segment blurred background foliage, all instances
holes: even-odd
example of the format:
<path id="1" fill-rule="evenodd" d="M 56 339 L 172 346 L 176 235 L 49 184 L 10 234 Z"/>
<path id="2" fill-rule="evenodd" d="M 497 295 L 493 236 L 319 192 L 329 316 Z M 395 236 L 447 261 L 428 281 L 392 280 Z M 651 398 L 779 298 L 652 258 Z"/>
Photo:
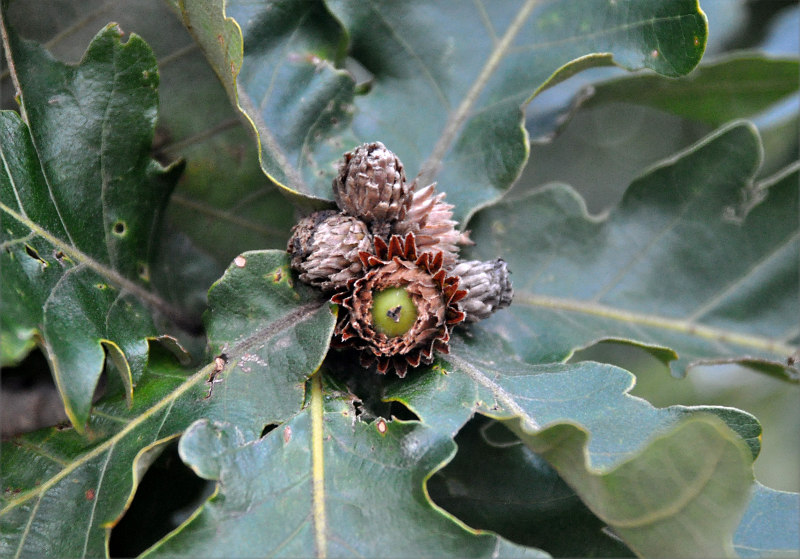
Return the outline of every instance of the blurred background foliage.
<path id="1" fill-rule="evenodd" d="M 126 33 L 134 32 L 144 37 L 156 53 L 161 74 L 159 123 L 153 150 L 162 163 L 184 158 L 188 164 L 169 207 L 170 243 L 192 242 L 203 252 L 194 267 L 212 282 L 237 253 L 250 249 L 283 248 L 295 217 L 293 209 L 259 169 L 255 142 L 237 116 L 217 78 L 184 28 L 162 0 L 27 0 L 14 3 L 10 16 L 22 36 L 44 43 L 59 60 L 76 62 L 95 33 L 109 21 L 117 21 Z M 656 162 L 688 147 L 715 127 L 638 104 L 626 102 L 580 103 L 602 81 L 626 76 L 626 72 L 613 68 L 600 68 L 577 75 L 534 98 L 527 110 L 531 147 L 529 163 L 509 197 L 552 182 L 569 183 L 584 196 L 590 213 L 602 214 L 618 202 L 630 181 Z M 633 372 L 639 378 L 633 393 L 659 406 L 707 404 L 737 407 L 756 415 L 764 427 L 763 449 L 755 465 L 757 479 L 773 488 L 799 492 L 800 447 L 795 442 L 800 419 L 800 387 L 735 367 L 721 366 L 695 368 L 684 379 L 674 379 L 663 365 L 641 350 L 613 343 L 602 343 L 578 352 L 571 360 L 594 360 L 617 364 Z M 705 0 L 700 3 L 709 18 L 710 39 L 701 67 L 742 51 L 763 52 L 775 58 L 799 56 L 800 4 L 787 0 Z M 58 422 L 64 415 L 44 360 L 37 350 L 18 366 L 2 371 L 2 436 Z M 757 124 L 765 142 L 764 176 L 798 159 L 798 120 L 800 100 L 797 94 L 750 118 Z M 2 108 L 17 108 L 8 71 L 2 73 Z M 537 132 L 541 123 L 553 118 L 560 124 L 557 136 L 543 139 Z M 561 110 L 565 97 L 576 99 L 569 114 Z M 152 476 L 165 475 L 166 467 L 154 468 Z"/>

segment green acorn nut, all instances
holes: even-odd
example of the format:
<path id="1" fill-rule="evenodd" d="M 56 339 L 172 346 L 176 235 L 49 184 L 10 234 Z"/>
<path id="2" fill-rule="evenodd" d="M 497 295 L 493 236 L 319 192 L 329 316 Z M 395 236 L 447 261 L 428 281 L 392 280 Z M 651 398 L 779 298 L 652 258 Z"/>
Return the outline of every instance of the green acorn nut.
<path id="1" fill-rule="evenodd" d="M 372 319 L 374 328 L 377 332 L 382 333 L 389 337 L 396 337 L 405 334 L 414 324 L 417 319 L 417 308 L 412 298 L 404 287 L 395 287 L 382 290 L 373 295 Z"/>

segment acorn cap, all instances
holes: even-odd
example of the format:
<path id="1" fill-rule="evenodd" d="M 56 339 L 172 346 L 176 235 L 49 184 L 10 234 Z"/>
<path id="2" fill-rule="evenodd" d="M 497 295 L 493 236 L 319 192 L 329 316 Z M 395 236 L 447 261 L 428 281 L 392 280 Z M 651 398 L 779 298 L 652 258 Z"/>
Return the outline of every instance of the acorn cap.
<path id="1" fill-rule="evenodd" d="M 373 251 L 373 241 L 366 224 L 357 218 L 343 215 L 335 210 L 326 210 L 313 213 L 299 222 L 293 229 L 293 233 L 287 244 L 287 250 L 291 256 L 291 267 L 298 272 L 301 281 L 319 287 L 324 291 L 332 291 L 346 287 L 347 283 L 359 276 L 362 270 L 362 262 L 358 254 Z"/>
<path id="2" fill-rule="evenodd" d="M 445 193 L 436 194 L 435 190 L 436 182 L 422 189 L 413 192 L 411 203 L 405 217 L 394 225 L 393 230 L 397 235 L 404 236 L 410 233 L 414 234 L 418 253 L 439 252 L 443 254 L 445 268 L 451 268 L 456 262 L 459 251 L 459 244 L 471 244 L 467 236 L 456 229 L 457 222 L 452 219 L 454 206 L 444 201 Z"/>
<path id="3" fill-rule="evenodd" d="M 360 145 L 350 152 L 345 153 L 337 175 L 332 184 L 335 200 L 339 208 L 346 214 L 363 219 L 375 228 L 388 232 L 390 224 L 404 217 L 410 203 L 410 193 L 413 186 L 407 183 L 403 165 L 396 155 L 380 142 L 373 142 Z"/>
<path id="4" fill-rule="evenodd" d="M 459 288 L 459 278 L 447 274 L 443 268 L 441 253 L 418 255 L 413 234 L 403 239 L 394 235 L 388 244 L 376 236 L 374 254 L 360 253 L 365 270 L 363 277 L 353 282 L 351 291 L 338 293 L 330 299 L 343 307 L 335 331 L 335 344 L 340 347 L 350 346 L 360 351 L 362 366 L 368 367 L 374 364 L 381 375 L 393 369 L 400 378 L 404 377 L 408 367 L 431 363 L 436 351 L 448 353 L 451 328 L 464 319 L 464 313 L 459 309 L 458 301 L 467 294 Z M 376 326 L 373 305 L 376 295 L 400 287 L 404 292 L 403 297 L 413 302 L 415 315 L 413 324 L 402 332 L 390 337 Z M 404 310 L 395 308 L 386 313 L 398 313 Z"/>
<path id="5" fill-rule="evenodd" d="M 487 318 L 493 313 L 510 305 L 513 298 L 513 289 L 510 279 L 510 274 L 506 262 L 500 259 L 489 261 L 461 261 L 452 269 L 451 273 L 460 277 L 460 288 L 466 290 L 467 294 L 460 302 L 461 308 L 466 314 L 465 322 L 475 322 Z"/>

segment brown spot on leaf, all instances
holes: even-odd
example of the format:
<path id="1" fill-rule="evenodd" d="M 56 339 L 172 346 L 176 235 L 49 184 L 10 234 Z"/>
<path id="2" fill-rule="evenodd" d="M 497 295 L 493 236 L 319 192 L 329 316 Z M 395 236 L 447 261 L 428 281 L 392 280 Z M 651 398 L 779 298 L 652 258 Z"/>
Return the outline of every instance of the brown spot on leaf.
<path id="1" fill-rule="evenodd" d="M 292 435 L 292 431 L 291 427 L 287 425 L 284 429 L 283 434 L 283 439 L 285 444 L 289 444 L 288 443 L 291 439 Z"/>
<path id="2" fill-rule="evenodd" d="M 381 418 L 377 421 L 376 426 L 378 431 L 381 435 L 385 435 L 387 431 L 388 428 L 386 422 L 383 418 Z"/>
<path id="3" fill-rule="evenodd" d="M 219 355 L 220 356 L 215 357 L 214 362 L 214 370 L 212 374 L 216 374 L 222 371 L 227 363 L 227 359 L 224 353 Z"/>
<path id="4" fill-rule="evenodd" d="M 94 490 L 95 489 L 87 489 L 85 493 L 86 500 L 92 500 L 94 499 L 96 494 Z"/>
<path id="5" fill-rule="evenodd" d="M 245 267 L 246 263 L 246 258 L 242 257 L 244 256 L 239 255 L 234 259 L 234 263 L 237 267 L 241 268 Z"/>

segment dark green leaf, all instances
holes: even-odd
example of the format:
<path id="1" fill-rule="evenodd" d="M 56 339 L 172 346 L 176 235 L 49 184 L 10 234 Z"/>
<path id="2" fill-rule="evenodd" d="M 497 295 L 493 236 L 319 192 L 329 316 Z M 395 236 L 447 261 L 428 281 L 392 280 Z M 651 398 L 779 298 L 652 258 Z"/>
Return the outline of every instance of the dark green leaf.
<path id="1" fill-rule="evenodd" d="M 192 425 L 181 440 L 179 450 L 184 460 L 201 476 L 218 482 L 217 491 L 198 513 L 146 555 L 151 556 L 304 556 L 431 557 L 448 556 L 471 557 L 526 557 L 547 556 L 532 549 L 518 547 L 495 536 L 467 531 L 431 505 L 423 488 L 426 479 L 454 454 L 455 446 L 448 436 L 416 422 L 382 421 L 368 424 L 357 420 L 349 401 L 327 397 L 323 415 L 322 391 L 312 390 L 311 404 L 290 421 L 260 439 L 248 442 L 241 432 L 230 424 L 200 421 Z"/>
<path id="2" fill-rule="evenodd" d="M 667 75 L 682 75 L 698 63 L 706 42 L 706 22 L 695 2 L 616 2 L 611 5 L 568 0 L 540 5 L 534 1 L 490 4 L 366 3 L 326 2 L 332 18 L 321 3 L 289 0 L 277 4 L 261 5 L 228 1 L 224 11 L 218 2 L 180 6 L 181 17 L 192 29 L 241 110 L 253 123 L 261 142 L 262 169 L 293 193 L 321 199 L 331 198 L 330 183 L 342 152 L 361 141 L 381 140 L 399 155 L 411 176 L 420 173 L 422 181 L 438 180 L 455 206 L 457 219 L 498 196 L 518 176 L 527 156 L 527 140 L 522 129 L 522 107 L 539 88 L 568 76 L 577 69 L 614 61 L 627 68 L 649 67 Z M 343 71 L 345 45 L 354 65 L 360 65 L 370 77 L 359 89 L 348 73 Z"/>
<path id="3" fill-rule="evenodd" d="M 296 412 L 302 406 L 305 380 L 318 368 L 327 352 L 336 317 L 336 307 L 327 303 L 317 290 L 293 279 L 289 266 L 289 258 L 284 251 L 259 251 L 245 253 L 237 257 L 220 280 L 209 290 L 209 310 L 206 319 L 210 350 L 221 359 L 221 370 L 215 375 L 210 400 L 226 420 L 235 424 L 251 440 L 268 424 L 282 421 Z"/>
<path id="4" fill-rule="evenodd" d="M 150 284 L 150 267 L 157 241 L 161 214 L 180 168 L 164 169 L 149 157 L 156 111 L 158 75 L 151 50 L 135 35 L 122 45 L 118 28 L 109 25 L 96 36 L 78 67 L 67 66 L 51 58 L 40 46 L 22 40 L 6 26 L 7 44 L 26 122 L 13 112 L 2 113 L 2 150 L 5 172 L 0 176 L 3 219 L 3 361 L 12 363 L 22 357 L 36 338 L 46 351 L 70 420 L 80 430 L 88 417 L 94 387 L 103 368 L 105 350 L 123 375 L 129 394 L 146 361 L 147 341 L 156 335 L 147 304 L 186 326 L 193 321 L 154 293 Z"/>
<path id="5" fill-rule="evenodd" d="M 214 349 L 225 347 L 222 361 L 216 360 L 190 376 L 158 352 L 137 386 L 137 396 L 129 410 L 122 395 L 103 400 L 95 406 L 83 436 L 68 428 L 56 427 L 27 435 L 3 445 L 2 459 L 4 491 L 0 521 L 0 553 L 4 556 L 22 555 L 95 556 L 103 554 L 108 532 L 125 510 L 141 476 L 163 446 L 196 419 L 205 418 L 227 422 L 250 440 L 258 437 L 265 424 L 281 421 L 296 414 L 303 403 L 303 383 L 319 365 L 326 351 L 336 315 L 307 286 L 292 287 L 285 252 L 248 252 L 212 287 L 207 322 Z M 62 514 L 66 503 L 76 507 L 74 514 Z"/>
<path id="6" fill-rule="evenodd" d="M 731 553 L 730 541 L 748 497 L 753 455 L 738 435 L 709 414 L 710 408 L 689 409 L 681 407 L 659 409 L 627 394 L 633 384 L 632 374 L 612 366 L 588 362 L 571 365 L 530 365 L 505 356 L 498 340 L 484 334 L 468 342 L 456 341 L 449 355 L 439 365 L 391 386 L 386 397 L 403 402 L 427 424 L 454 433 L 475 411 L 504 420 L 532 449 L 549 461 L 595 515 L 609 525 L 636 553 L 644 556 L 656 553 L 682 556 L 695 553 L 718 556 Z M 736 410 L 714 412 L 740 430 L 742 425 L 758 426 L 754 418 Z M 681 533 L 682 527 L 699 523 L 708 522 L 701 531 L 688 537 Z M 658 498 L 644 499 L 657 486 L 665 492 Z M 715 534 L 703 540 L 698 534 Z M 678 485 L 686 489 L 675 494 Z"/>
<path id="7" fill-rule="evenodd" d="M 237 111 L 230 104 L 224 88 L 190 35 L 163 0 L 127 0 L 123 2 L 103 2 L 95 0 L 25 0 L 10 3 L 8 17 L 20 34 L 44 44 L 60 60 L 70 63 L 77 62 L 94 33 L 109 21 L 117 22 L 124 31 L 142 36 L 152 48 L 157 60 L 160 78 L 159 89 L 158 123 L 153 144 L 154 155 L 160 162 L 185 159 L 185 169 L 166 210 L 166 220 L 191 237 L 193 243 L 217 259 L 217 277 L 234 256 L 245 250 L 283 248 L 293 221 L 292 208 L 278 189 L 271 185 L 260 169 L 257 149 L 248 125 L 244 127 Z M 11 81 L 6 79 L 4 93 L 13 93 Z"/>
<path id="8" fill-rule="evenodd" d="M 110 530 L 124 511 L 143 474 L 162 448 L 204 410 L 202 404 L 208 371 L 201 371 L 187 378 L 169 357 L 154 357 L 137 387 L 137 397 L 130 409 L 122 396 L 99 403 L 90 418 L 83 436 L 68 426 L 59 426 L 35 432 L 3 443 L 0 464 L 3 474 L 3 492 L 0 513 L 0 555 L 5 557 L 22 556 L 98 557 L 104 555 Z"/>
<path id="9" fill-rule="evenodd" d="M 673 348 L 680 354 L 676 370 L 701 362 L 740 362 L 782 378 L 798 379 L 797 368 L 787 364 L 787 359 L 796 349 L 798 304 L 798 219 L 798 166 L 755 185 L 751 182 L 760 162 L 760 144 L 752 125 L 730 125 L 679 156 L 651 170 L 631 185 L 619 207 L 602 220 L 589 217 L 580 198 L 566 186 L 551 186 L 483 211 L 470 224 L 474 237 L 481 241 L 470 254 L 482 258 L 504 257 L 512 270 L 516 294 L 513 305 L 480 326 L 501 333 L 521 356 L 534 363 L 565 359 L 575 350 L 605 339 L 617 339 L 642 345 L 665 363 L 675 358 L 667 348 Z"/>

